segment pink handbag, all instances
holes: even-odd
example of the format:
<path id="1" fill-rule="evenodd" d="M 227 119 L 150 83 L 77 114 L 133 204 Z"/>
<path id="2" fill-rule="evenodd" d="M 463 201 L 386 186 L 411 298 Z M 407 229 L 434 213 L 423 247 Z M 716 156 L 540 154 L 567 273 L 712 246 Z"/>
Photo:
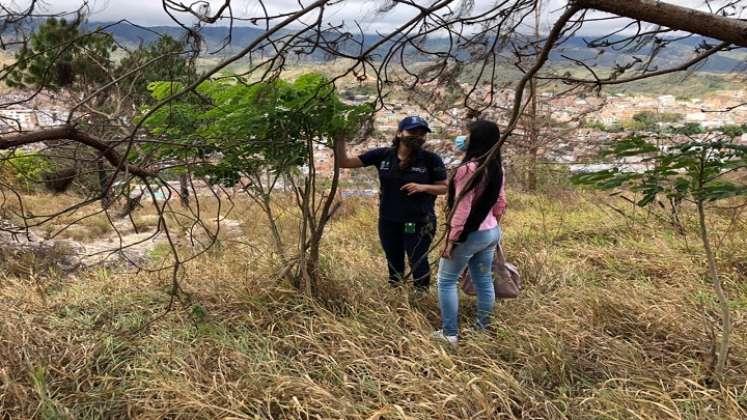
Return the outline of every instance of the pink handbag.
<path id="1" fill-rule="evenodd" d="M 496 249 L 493 264 L 493 274 L 495 294 L 495 299 L 505 299 L 518 297 L 523 286 L 521 277 L 515 265 L 506 262 L 505 257 L 500 243 Z M 477 294 L 468 269 L 465 269 L 465 271 L 461 276 L 459 282 L 462 289 L 465 293 L 473 296 Z"/>

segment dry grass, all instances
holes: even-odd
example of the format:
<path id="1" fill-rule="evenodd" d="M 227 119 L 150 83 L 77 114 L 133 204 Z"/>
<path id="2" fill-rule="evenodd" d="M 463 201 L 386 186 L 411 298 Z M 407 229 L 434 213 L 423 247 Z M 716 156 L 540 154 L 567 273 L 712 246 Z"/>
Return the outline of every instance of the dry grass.
<path id="1" fill-rule="evenodd" d="M 70 195 L 43 193 L 34 195 L 22 195 L 22 207 L 17 196 L 7 196 L 0 206 L 0 217 L 20 226 L 24 225 L 23 215 L 26 219 L 26 224 L 33 226 L 41 224 L 40 229 L 46 238 L 65 239 L 71 239 L 77 241 L 91 241 L 109 233 L 113 230 L 110 218 L 101 208 L 99 201 L 81 207 L 52 218 L 51 217 L 82 202 L 81 198 Z"/>
<path id="2" fill-rule="evenodd" d="M 168 301 L 169 276 L 156 274 L 127 275 L 101 271 L 85 273 L 63 281 L 3 278 L 0 285 L 0 411 L 8 418 L 355 418 L 367 419 L 564 418 L 651 418 L 719 419 L 747 417 L 747 342 L 743 330 L 747 291 L 742 263 L 747 259 L 747 231 L 742 227 L 720 248 L 719 261 L 738 318 L 727 378 L 720 386 L 710 387 L 704 381 L 711 359 L 707 316 L 714 316 L 713 298 L 704 279 L 696 237 L 682 238 L 642 213 L 634 224 L 596 205 L 597 197 L 572 194 L 558 198 L 513 194 L 505 231 L 506 250 L 525 275 L 528 288 L 522 298 L 497 305 L 495 329 L 487 334 L 468 334 L 455 352 L 427 338 L 439 322 L 434 294 L 419 299 L 387 289 L 385 267 L 376 235 L 374 206 L 367 201 L 348 206 L 332 224 L 324 246 L 323 266 L 328 275 L 324 303 L 310 301 L 274 281 L 279 266 L 267 255 L 266 226 L 251 206 L 243 205 L 234 213 L 252 246 L 227 243 L 186 266 L 183 282 L 193 301 L 145 328 L 147 321 L 161 314 Z M 473 316 L 473 301 L 465 298 L 463 316 L 465 326 Z M 727 221 L 714 218 L 715 226 L 727 227 Z"/>

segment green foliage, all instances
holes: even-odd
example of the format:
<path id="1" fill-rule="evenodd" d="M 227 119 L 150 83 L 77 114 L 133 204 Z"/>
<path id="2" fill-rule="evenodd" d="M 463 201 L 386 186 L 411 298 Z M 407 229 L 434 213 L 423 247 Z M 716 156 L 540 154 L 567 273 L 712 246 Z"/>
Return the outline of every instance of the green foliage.
<path id="1" fill-rule="evenodd" d="M 611 95 L 619 93 L 630 94 L 643 94 L 648 96 L 663 95 L 673 95 L 679 100 L 688 100 L 694 98 L 701 98 L 718 90 L 738 88 L 738 83 L 726 74 L 721 75 L 712 73 L 700 72 L 696 72 L 683 79 L 682 73 L 674 73 L 658 77 L 641 80 L 631 83 L 607 86 L 605 90 Z"/>
<path id="2" fill-rule="evenodd" d="M 653 128 L 647 125 L 646 123 L 631 119 L 623 121 L 621 125 L 624 130 L 636 132 L 649 131 L 653 131 Z"/>
<path id="3" fill-rule="evenodd" d="M 151 99 L 147 86 L 149 82 L 162 80 L 175 81 L 188 81 L 194 78 L 195 72 L 186 57 L 180 54 L 184 49 L 182 45 L 172 38 L 165 36 L 149 46 L 141 47 L 126 55 L 117 67 L 111 57 L 116 47 L 111 35 L 103 32 L 84 33 L 80 28 L 80 20 L 69 22 L 63 19 L 51 18 L 40 23 L 31 36 L 30 43 L 22 47 L 16 54 L 16 62 L 9 67 L 7 81 L 10 86 L 37 89 L 62 90 L 78 98 L 93 94 L 88 104 L 102 113 L 83 113 L 76 123 L 78 128 L 98 135 L 109 136 L 112 124 L 128 124 L 137 108 L 132 104 L 140 104 Z M 81 148 L 77 145 L 58 145 L 53 160 L 63 166 L 74 160 L 84 175 L 80 179 L 84 187 L 100 189 L 107 185 L 102 179 L 100 170 L 104 165 L 100 154 L 88 148 Z M 117 78 L 132 73 L 114 85 L 108 85 Z"/>
<path id="4" fill-rule="evenodd" d="M 111 53 L 117 49 L 110 34 L 104 33 L 81 34 L 78 20 L 68 23 L 65 19 L 49 18 L 40 25 L 31 36 L 30 45 L 26 44 L 16 53 L 16 61 L 11 67 L 6 83 L 12 87 L 45 88 L 55 90 L 74 87 L 78 84 L 100 83 L 106 80 L 108 70 L 111 65 Z"/>
<path id="5" fill-rule="evenodd" d="M 595 129 L 607 132 L 620 132 L 624 130 L 636 132 L 647 131 L 660 131 L 660 124 L 670 124 L 679 122 L 683 119 L 683 115 L 678 113 L 665 112 L 661 113 L 656 113 L 649 111 L 644 111 L 636 113 L 631 119 L 608 126 L 597 120 L 588 121 L 584 126 L 587 128 Z"/>
<path id="6" fill-rule="evenodd" d="M 657 125 L 657 120 L 656 116 L 653 112 L 647 111 L 643 111 L 637 113 L 633 115 L 632 120 L 643 130 L 651 131 L 655 129 Z"/>
<path id="7" fill-rule="evenodd" d="M 706 131 L 703 126 L 697 123 L 687 123 L 682 127 L 673 128 L 672 131 L 674 134 L 678 134 L 691 136 L 705 133 Z"/>
<path id="8" fill-rule="evenodd" d="M 659 152 L 658 148 L 648 143 L 640 137 L 634 136 L 617 143 L 611 148 L 604 151 L 603 155 L 608 158 L 621 159 L 632 156 L 641 156 L 644 163 L 650 164 L 650 168 L 642 172 L 636 172 L 617 168 L 575 175 L 571 180 L 577 184 L 590 185 L 601 190 L 619 190 L 626 188 L 643 194 L 637 205 L 644 206 L 654 202 L 659 194 L 678 201 L 685 200 L 704 202 L 715 201 L 737 196 L 747 196 L 747 185 L 728 179 L 724 175 L 747 170 L 747 147 L 718 140 L 707 142 L 692 141 L 676 146 L 665 152 Z"/>
<path id="9" fill-rule="evenodd" d="M 719 131 L 726 136 L 733 139 L 733 138 L 741 136 L 747 131 L 747 123 L 740 125 L 727 125 L 720 127 Z"/>
<path id="10" fill-rule="evenodd" d="M 184 45 L 166 34 L 148 46 L 142 46 L 129 53 L 116 66 L 110 56 L 117 48 L 111 35 L 104 32 L 85 33 L 80 30 L 80 20 L 68 22 L 64 19 L 49 18 L 40 25 L 31 36 L 30 43 L 16 53 L 16 63 L 11 67 L 7 81 L 11 87 L 81 90 L 106 83 L 117 77 L 138 69 L 134 74 L 119 81 L 124 91 L 132 95 L 131 99 L 137 103 L 152 99 L 147 87 L 150 82 L 161 81 L 183 81 L 192 80 L 197 72 L 183 53 Z"/>
<path id="11" fill-rule="evenodd" d="M 602 122 L 598 120 L 591 120 L 584 123 L 583 127 L 585 128 L 597 130 L 609 133 L 616 133 L 624 131 L 626 129 L 623 125 L 625 122 L 622 124 L 616 122 L 610 125 L 606 125 Z"/>
<path id="12" fill-rule="evenodd" d="M 334 137 L 353 134 L 370 116 L 372 108 L 369 104 L 348 107 L 339 100 L 334 86 L 320 74 L 312 73 L 303 75 L 293 82 L 278 80 L 248 85 L 241 81 L 217 80 L 205 81 L 197 89 L 201 99 L 194 96 L 174 102 L 154 113 L 144 124 L 152 133 L 171 139 L 175 146 L 154 145 L 146 148 L 146 152 L 162 159 L 198 159 L 209 162 L 198 166 L 197 174 L 209 177 L 215 182 L 233 185 L 243 176 L 259 172 L 289 173 L 308 162 L 309 147 L 315 143 L 331 147 Z M 154 99 L 161 100 L 179 89 L 182 85 L 172 82 L 151 83 L 149 88 Z"/>
<path id="13" fill-rule="evenodd" d="M 601 155 L 605 157 L 621 158 L 642 155 L 647 155 L 658 151 L 659 149 L 655 146 L 649 143 L 642 137 L 637 135 L 634 135 L 621 141 L 614 143 L 609 149 L 602 150 Z"/>
<path id="14" fill-rule="evenodd" d="M 665 196 L 671 204 L 674 223 L 681 225 L 677 216 L 679 204 L 685 201 L 695 202 L 698 213 L 699 236 L 702 242 L 712 287 L 719 301 L 722 333 L 717 344 L 714 337 L 713 344 L 718 347 L 717 359 L 712 374 L 716 378 L 720 378 L 725 372 L 731 336 L 733 330 L 729 301 L 724 291 L 708 231 L 705 204 L 741 196 L 747 197 L 747 185 L 740 181 L 739 172 L 744 173 L 747 168 L 747 146 L 729 143 L 719 139 L 704 141 L 694 140 L 651 155 L 651 148 L 644 145 L 638 138 L 624 140 L 628 145 L 609 152 L 608 155 L 621 159 L 637 151 L 651 166 L 640 173 L 619 168 L 588 174 L 577 175 L 573 179 L 574 183 L 591 185 L 599 189 L 623 191 L 627 189 L 643 194 L 637 204 L 642 207 L 659 202 L 658 197 Z"/>
<path id="15" fill-rule="evenodd" d="M 683 119 L 683 115 L 678 113 L 665 112 L 661 113 L 657 113 L 649 111 L 644 111 L 634 114 L 631 120 L 623 121 L 622 126 L 625 130 L 637 132 L 642 131 L 659 131 L 660 124 L 670 124 L 678 122 Z M 607 131 L 612 131 L 608 129 Z"/>
<path id="16" fill-rule="evenodd" d="M 144 66 L 142 70 L 129 77 L 123 79 L 122 83 L 126 86 L 132 86 L 135 99 L 140 102 L 144 102 L 153 99 L 147 87 L 150 83 L 159 81 L 184 82 L 195 79 L 196 71 L 184 53 L 185 47 L 182 43 L 167 35 L 162 35 L 156 42 L 149 45 L 140 47 L 122 59 L 116 70 L 118 75 L 123 75 L 139 67 Z"/>
<path id="17" fill-rule="evenodd" d="M 43 174 L 51 169 L 51 165 L 48 159 L 43 155 L 36 153 L 26 153 L 21 151 L 17 151 L 3 158 L 9 166 L 15 182 L 30 191 L 32 184 L 41 183 Z"/>
<path id="18" fill-rule="evenodd" d="M 605 124 L 598 120 L 592 120 L 588 121 L 585 121 L 583 125 L 584 128 L 593 129 L 601 131 L 607 131 L 607 128 Z"/>
<path id="19" fill-rule="evenodd" d="M 669 123 L 674 123 L 682 121 L 684 117 L 681 113 L 664 112 L 656 114 L 656 118 L 658 122 Z"/>
<path id="20" fill-rule="evenodd" d="M 598 120 L 587 121 L 583 127 L 607 132 L 608 133 L 618 133 L 624 130 L 632 131 L 636 132 L 641 131 L 659 131 L 659 123 L 670 124 L 682 121 L 683 115 L 675 112 L 668 112 L 656 113 L 649 111 L 643 111 L 633 115 L 632 119 L 624 121 L 621 123 L 610 125 L 606 125 Z"/>

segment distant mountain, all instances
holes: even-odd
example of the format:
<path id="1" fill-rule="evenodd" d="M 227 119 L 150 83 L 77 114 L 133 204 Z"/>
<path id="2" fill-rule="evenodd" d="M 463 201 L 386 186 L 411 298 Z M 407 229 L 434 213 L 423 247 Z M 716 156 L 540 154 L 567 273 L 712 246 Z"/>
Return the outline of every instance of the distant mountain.
<path id="1" fill-rule="evenodd" d="M 629 51 L 617 51 L 612 48 L 607 48 L 600 55 L 599 50 L 587 47 L 588 37 L 572 37 L 561 46 L 552 52 L 550 60 L 557 63 L 565 61 L 561 55 L 565 55 L 583 61 L 590 65 L 594 64 L 601 67 L 610 67 L 616 64 L 629 63 L 637 57 L 645 60 L 650 51 L 646 49 L 634 53 Z M 143 28 L 124 23 L 111 24 L 99 23 L 86 23 L 86 29 L 92 30 L 98 27 L 112 25 L 106 29 L 120 42 L 132 47 L 153 42 L 161 34 L 167 34 L 177 39 L 186 35 L 184 29 L 177 26 L 160 26 Z M 253 41 L 263 34 L 265 30 L 249 27 L 235 27 L 231 30 L 227 27 L 208 27 L 201 30 L 208 51 L 216 51 L 230 38 L 230 46 L 221 51 L 220 55 L 227 55 L 237 51 Z M 679 64 L 692 54 L 696 46 L 706 41 L 713 45 L 715 41 L 697 36 L 674 41 L 660 52 L 653 63 L 660 68 Z M 747 53 L 721 53 L 710 58 L 699 70 L 724 73 L 743 71 L 747 66 Z M 425 44 L 430 51 L 444 51 L 449 48 L 448 40 L 444 38 L 432 38 Z M 356 39 L 362 42 L 366 48 L 381 40 L 380 36 L 375 34 L 366 34 L 362 39 L 359 34 Z M 423 58 L 411 47 L 405 54 L 412 59 L 418 61 Z M 307 59 L 322 62 L 325 58 L 323 52 L 317 52 Z M 349 53 L 355 53 L 360 46 L 350 43 L 345 47 Z M 381 48 L 382 53 L 390 43 L 386 43 Z"/>
<path id="2" fill-rule="evenodd" d="M 130 46 L 136 46 L 142 43 L 146 45 L 157 40 L 160 35 L 168 35 L 174 38 L 179 39 L 185 36 L 186 32 L 183 28 L 176 26 L 137 27 L 126 23 L 88 23 L 84 26 L 86 30 L 94 30 L 100 27 L 105 27 L 105 31 L 110 33 L 120 42 Z M 238 48 L 251 42 L 261 36 L 265 31 L 260 29 L 245 27 L 234 28 L 230 31 L 228 27 L 208 27 L 201 30 L 202 35 L 209 48 L 216 48 L 222 45 L 230 35 L 231 47 Z"/>
<path id="3" fill-rule="evenodd" d="M 562 46 L 552 52 L 550 59 L 554 61 L 559 61 L 563 59 L 560 55 L 565 55 L 589 64 L 594 63 L 602 67 L 609 67 L 619 64 L 630 63 L 636 57 L 646 61 L 651 51 L 650 45 L 640 51 L 632 52 L 624 50 L 617 50 L 610 47 L 603 49 L 588 48 L 587 41 L 592 41 L 593 37 L 571 37 Z M 691 57 L 698 46 L 704 43 L 714 46 L 721 42 L 698 36 L 693 36 L 689 38 L 674 40 L 658 53 L 653 63 L 660 68 L 669 67 L 681 64 Z M 747 67 L 747 53 L 742 52 L 720 53 L 710 57 L 706 62 L 697 68 L 702 71 L 722 73 L 741 72 Z M 612 40 L 618 40 L 623 37 L 617 37 Z"/>

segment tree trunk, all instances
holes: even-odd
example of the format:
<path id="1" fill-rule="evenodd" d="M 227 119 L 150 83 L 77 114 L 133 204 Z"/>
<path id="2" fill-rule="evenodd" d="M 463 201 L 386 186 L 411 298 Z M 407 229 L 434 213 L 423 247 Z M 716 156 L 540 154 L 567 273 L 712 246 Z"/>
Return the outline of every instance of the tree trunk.
<path id="1" fill-rule="evenodd" d="M 313 154 L 313 144 L 309 141 L 309 171 L 304 181 L 304 189 L 300 192 L 298 187 L 295 187 L 298 204 L 302 212 L 302 222 L 300 230 L 300 275 L 295 285 L 304 292 L 307 296 L 316 297 L 318 292 L 320 260 L 320 249 L 323 236 L 326 226 L 339 206 L 335 204 L 339 185 L 340 171 L 336 149 L 333 149 L 334 161 L 334 170 L 329 191 L 317 205 L 316 178 L 316 169 Z"/>
<path id="2" fill-rule="evenodd" d="M 537 78 L 533 76 L 529 82 L 530 105 L 529 140 L 527 167 L 527 178 L 526 187 L 528 191 L 533 192 L 537 190 L 537 156 L 539 149 L 539 135 L 538 118 L 537 95 Z M 541 10 L 541 1 L 535 7 L 535 21 L 534 25 L 535 35 L 535 40 L 539 46 L 541 37 L 540 34 Z M 539 53 L 538 46 L 536 52 Z"/>
<path id="3" fill-rule="evenodd" d="M 102 158 L 98 158 L 96 161 L 99 186 L 101 197 L 101 204 L 103 209 L 107 209 L 111 203 L 111 199 L 109 189 L 108 190 L 109 181 L 107 178 L 105 166 Z"/>
<path id="4" fill-rule="evenodd" d="M 180 189 L 180 200 L 182 207 L 187 208 L 189 207 L 189 190 L 188 175 L 189 174 L 185 173 L 180 175 L 179 179 Z"/>
<path id="5" fill-rule="evenodd" d="M 290 284 L 294 284 L 291 272 L 292 271 L 291 262 L 288 257 L 278 224 L 277 223 L 273 209 L 272 193 L 274 184 L 272 183 L 266 186 L 263 185 L 261 175 L 254 177 L 250 175 L 248 184 L 241 186 L 241 189 L 261 208 L 264 213 L 270 229 L 273 245 L 276 253 L 280 259 L 283 270 L 281 276 L 287 280 Z M 278 175 L 285 179 L 284 183 L 287 184 L 287 179 L 285 175 Z"/>
<path id="6" fill-rule="evenodd" d="M 528 129 L 528 142 L 526 168 L 526 190 L 532 192 L 537 190 L 537 156 L 539 148 L 539 132 L 538 127 L 536 78 L 532 77 L 529 84 L 530 104 L 530 111 Z"/>
<path id="7" fill-rule="evenodd" d="M 535 146 L 529 148 L 529 151 L 527 167 L 527 191 L 533 192 L 537 190 L 537 158 L 538 148 Z"/>
<path id="8" fill-rule="evenodd" d="M 724 372 L 728 358 L 728 352 L 732 328 L 731 317 L 728 300 L 722 287 L 721 281 L 716 267 L 715 258 L 709 241 L 705 215 L 704 204 L 702 200 L 697 200 L 697 207 L 699 219 L 700 234 L 707 257 L 709 274 L 711 278 L 712 286 L 715 293 L 718 298 L 721 311 L 722 323 L 723 329 L 721 342 L 719 346 L 715 375 L 717 378 L 721 378 Z"/>
<path id="9" fill-rule="evenodd" d="M 678 234 L 685 236 L 686 232 L 685 228 L 680 219 L 679 214 L 680 200 L 672 197 L 669 200 L 671 212 L 671 216 L 672 222 L 677 230 Z"/>
<path id="10" fill-rule="evenodd" d="M 143 194 L 139 193 L 137 196 L 133 197 L 127 196 L 125 205 L 120 213 L 118 217 L 122 218 L 129 217 L 134 210 L 139 207 L 142 199 Z"/>
<path id="11" fill-rule="evenodd" d="M 309 259 L 308 244 L 308 234 L 310 230 L 314 230 L 310 226 L 313 215 L 310 210 L 310 188 L 308 179 L 307 177 L 301 196 L 299 205 L 302 213 L 302 217 L 299 241 L 299 254 L 300 274 L 296 280 L 295 286 L 309 297 L 313 297 L 314 291 L 314 276 L 318 265 Z"/>
<path id="12" fill-rule="evenodd" d="M 284 266 L 289 264 L 285 251 L 285 247 L 272 209 L 272 205 L 269 194 L 262 194 L 260 200 L 261 206 L 267 218 L 269 224 L 274 245 L 276 251 L 281 260 L 281 262 Z"/>
<path id="13" fill-rule="evenodd" d="M 305 292 L 308 296 L 313 297 L 317 295 L 318 289 L 319 261 L 319 243 L 312 243 L 309 247 L 305 264 Z"/>

